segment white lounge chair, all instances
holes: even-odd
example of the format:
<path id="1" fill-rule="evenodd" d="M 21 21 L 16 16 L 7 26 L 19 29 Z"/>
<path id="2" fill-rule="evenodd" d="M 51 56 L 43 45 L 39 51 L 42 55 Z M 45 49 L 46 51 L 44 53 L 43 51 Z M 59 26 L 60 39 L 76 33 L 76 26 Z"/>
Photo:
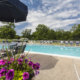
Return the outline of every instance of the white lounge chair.
<path id="1" fill-rule="evenodd" d="M 65 41 L 60 41 L 61 44 L 65 43 L 63 42 Z"/>
<path id="2" fill-rule="evenodd" d="M 68 41 L 65 41 L 65 44 L 68 45 Z"/>

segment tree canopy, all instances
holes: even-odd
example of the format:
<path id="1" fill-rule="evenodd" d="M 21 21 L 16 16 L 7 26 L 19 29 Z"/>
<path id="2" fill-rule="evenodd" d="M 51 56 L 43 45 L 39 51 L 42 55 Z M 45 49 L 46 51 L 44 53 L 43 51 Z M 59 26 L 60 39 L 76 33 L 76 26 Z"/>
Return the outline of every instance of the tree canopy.
<path id="1" fill-rule="evenodd" d="M 77 24 L 73 25 L 73 26 L 71 30 L 69 31 L 64 31 L 63 29 L 59 29 L 55 31 L 54 29 L 51 29 L 47 26 L 43 24 L 39 24 L 36 28 L 36 31 L 31 34 L 31 30 L 28 35 L 28 31 L 27 30 L 23 31 L 23 36 L 33 40 L 80 40 L 80 24 L 76 25 Z"/>
<path id="2" fill-rule="evenodd" d="M 15 38 L 16 34 L 16 31 L 14 30 L 15 26 L 13 23 L 10 23 L 6 25 L 0 27 L 0 38 L 5 39 L 6 38 L 7 39 L 11 39 Z"/>
<path id="3" fill-rule="evenodd" d="M 30 40 L 31 36 L 31 29 L 24 29 L 26 30 L 22 31 L 22 37 L 25 38 L 29 38 Z"/>

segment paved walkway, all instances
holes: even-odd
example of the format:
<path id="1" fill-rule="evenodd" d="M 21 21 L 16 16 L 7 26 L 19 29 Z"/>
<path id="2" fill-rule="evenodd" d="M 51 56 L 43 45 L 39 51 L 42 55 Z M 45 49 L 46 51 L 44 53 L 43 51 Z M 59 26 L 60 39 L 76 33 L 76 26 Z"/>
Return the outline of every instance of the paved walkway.
<path id="1" fill-rule="evenodd" d="M 39 62 L 41 65 L 40 74 L 34 78 L 36 79 L 34 80 L 80 80 L 80 79 L 77 78 L 80 77 L 80 59 L 72 59 L 68 58 L 56 57 L 44 55 L 36 54 L 31 55 L 33 54 L 29 55 L 29 57 L 31 57 L 34 62 Z M 75 68 L 74 66 L 75 63 Z"/>

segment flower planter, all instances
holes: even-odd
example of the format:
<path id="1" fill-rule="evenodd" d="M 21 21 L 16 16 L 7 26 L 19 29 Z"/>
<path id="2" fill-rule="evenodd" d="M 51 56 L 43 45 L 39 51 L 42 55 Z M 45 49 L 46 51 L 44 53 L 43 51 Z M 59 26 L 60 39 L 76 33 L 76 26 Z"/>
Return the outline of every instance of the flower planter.
<path id="1" fill-rule="evenodd" d="M 18 56 L 15 58 L 1 59 L 0 62 L 0 80 L 34 80 L 35 74 L 36 76 L 39 72 L 40 64 L 38 63 L 34 63 L 29 59 L 25 57 L 27 56 L 20 55 L 22 56 Z"/>

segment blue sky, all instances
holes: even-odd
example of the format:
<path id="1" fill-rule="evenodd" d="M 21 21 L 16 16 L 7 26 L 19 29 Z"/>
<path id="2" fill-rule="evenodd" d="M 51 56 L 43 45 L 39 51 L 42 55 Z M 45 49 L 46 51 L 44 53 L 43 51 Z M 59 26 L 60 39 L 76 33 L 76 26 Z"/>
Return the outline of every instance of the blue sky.
<path id="1" fill-rule="evenodd" d="M 17 23 L 16 24 L 16 28 L 17 34 L 21 34 L 22 31 L 26 29 L 32 29 L 33 33 L 34 32 L 36 27 L 37 27 L 38 24 L 44 24 L 48 26 L 49 28 L 53 29 L 57 29 L 61 28 L 62 29 L 67 30 L 71 29 L 72 25 L 76 24 L 80 24 L 80 0 L 19 0 L 28 6 L 28 11 L 29 9 L 27 19 L 25 22 Z"/>

